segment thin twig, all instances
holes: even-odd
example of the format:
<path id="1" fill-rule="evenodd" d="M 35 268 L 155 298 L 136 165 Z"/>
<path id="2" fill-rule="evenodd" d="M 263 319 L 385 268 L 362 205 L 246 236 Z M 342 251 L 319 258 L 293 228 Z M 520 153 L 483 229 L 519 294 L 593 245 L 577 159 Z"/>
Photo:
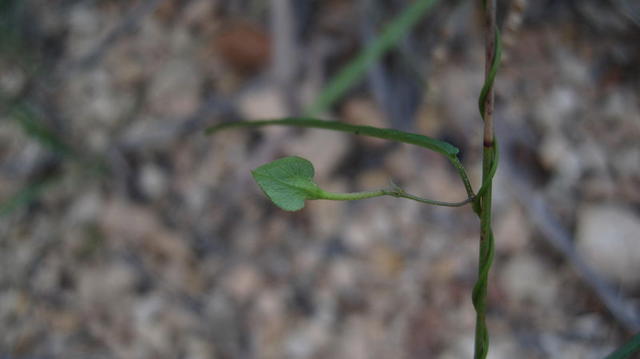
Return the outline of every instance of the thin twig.
<path id="1" fill-rule="evenodd" d="M 298 26 L 296 26 L 294 4 L 293 0 L 272 0 L 271 19 L 271 28 L 274 40 L 274 49 L 272 53 L 272 75 L 278 87 L 279 95 L 287 106 L 289 114 L 299 115 L 302 112 L 299 93 L 296 89 L 300 66 L 300 57 L 297 39 L 298 37 Z"/>
<path id="2" fill-rule="evenodd" d="M 102 59 L 104 54 L 114 45 L 119 38 L 136 27 L 140 20 L 157 9 L 157 8 L 164 0 L 147 0 L 134 7 L 127 12 L 120 23 L 111 31 L 87 54 L 80 59 L 75 65 L 81 68 L 85 68 L 95 66 Z"/>
<path id="3" fill-rule="evenodd" d="M 517 170 L 516 161 L 511 156 L 509 151 L 505 151 L 504 167 L 508 172 L 509 184 L 516 200 L 520 203 L 527 212 L 527 216 L 542 234 L 542 238 L 563 255 L 566 260 L 587 285 L 596 295 L 618 323 L 631 333 L 640 331 L 640 310 L 627 299 L 615 292 L 612 287 L 604 278 L 585 262 L 576 250 L 573 243 L 575 243 L 570 232 L 558 219 L 544 197 Z M 524 131 L 507 127 L 505 124 L 501 124 L 498 129 L 502 143 L 506 148 L 511 148 L 514 142 L 529 142 Z"/>
<path id="4" fill-rule="evenodd" d="M 523 203 L 530 218 L 551 245 L 563 255 L 576 271 L 592 289 L 619 323 L 632 333 L 640 330 L 640 319 L 637 312 L 631 304 L 624 301 L 598 273 L 590 267 L 578 253 L 573 245 L 571 236 L 567 229 L 562 226 L 541 195 L 537 194 L 531 189 L 516 190 L 518 201 Z"/>

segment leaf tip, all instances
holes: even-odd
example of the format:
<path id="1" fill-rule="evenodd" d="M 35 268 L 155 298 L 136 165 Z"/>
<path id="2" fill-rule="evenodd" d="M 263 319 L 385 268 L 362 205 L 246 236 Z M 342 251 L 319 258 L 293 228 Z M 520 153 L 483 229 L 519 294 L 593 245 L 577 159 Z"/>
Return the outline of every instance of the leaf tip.
<path id="1" fill-rule="evenodd" d="M 223 126 L 219 125 L 212 125 L 214 126 L 210 126 L 205 129 L 204 132 L 205 135 L 211 135 L 218 131 Z"/>

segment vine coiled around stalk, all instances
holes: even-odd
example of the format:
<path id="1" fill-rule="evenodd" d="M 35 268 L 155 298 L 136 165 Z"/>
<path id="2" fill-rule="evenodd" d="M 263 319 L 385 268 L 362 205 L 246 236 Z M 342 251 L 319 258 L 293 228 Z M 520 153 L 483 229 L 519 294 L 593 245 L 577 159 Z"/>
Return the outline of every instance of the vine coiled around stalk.
<path id="1" fill-rule="evenodd" d="M 478 277 L 473 289 L 472 299 L 476 314 L 475 343 L 474 358 L 483 359 L 487 357 L 489 346 L 489 336 L 486 322 L 487 290 L 490 270 L 493 262 L 494 252 L 494 238 L 491 226 L 492 188 L 492 182 L 498 166 L 498 146 L 493 134 L 493 86 L 500 63 L 502 50 L 500 34 L 495 21 L 495 0 L 483 0 L 483 8 L 487 22 L 486 56 L 487 66 L 485 74 L 485 81 L 479 96 L 479 109 L 484 123 L 483 154 L 483 165 L 482 184 L 476 195 L 473 205 L 473 209 L 480 218 L 481 226 L 478 271 Z"/>

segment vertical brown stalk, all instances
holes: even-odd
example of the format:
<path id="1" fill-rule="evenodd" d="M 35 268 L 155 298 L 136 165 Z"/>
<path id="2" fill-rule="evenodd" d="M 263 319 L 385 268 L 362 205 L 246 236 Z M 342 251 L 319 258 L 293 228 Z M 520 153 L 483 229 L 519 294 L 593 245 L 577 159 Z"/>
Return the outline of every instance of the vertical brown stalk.
<path id="1" fill-rule="evenodd" d="M 490 269 L 492 265 L 494 252 L 494 240 L 491 226 L 492 196 L 492 182 L 497 166 L 498 156 L 497 143 L 494 137 L 493 121 L 494 99 L 493 85 L 500 59 L 501 50 L 499 33 L 496 26 L 496 0 L 483 0 L 483 7 L 486 27 L 485 32 L 486 57 L 485 76 L 485 82 L 479 98 L 480 111 L 484 122 L 483 145 L 483 159 L 482 188 L 478 192 L 478 197 L 474 203 L 474 209 L 480 218 L 481 235 L 479 247 L 478 278 L 473 290 L 473 303 L 476 310 L 475 348 L 474 359 L 485 359 L 488 353 L 489 345 L 489 336 L 486 321 L 487 297 L 488 282 Z"/>
<path id="2" fill-rule="evenodd" d="M 496 54 L 496 0 L 484 0 L 485 30 L 485 82 L 489 80 L 491 70 Z M 493 81 L 491 81 L 487 94 L 484 100 L 484 111 L 483 115 L 484 123 L 484 135 L 483 142 L 485 147 L 489 147 L 493 146 L 493 120 L 494 98 Z"/>

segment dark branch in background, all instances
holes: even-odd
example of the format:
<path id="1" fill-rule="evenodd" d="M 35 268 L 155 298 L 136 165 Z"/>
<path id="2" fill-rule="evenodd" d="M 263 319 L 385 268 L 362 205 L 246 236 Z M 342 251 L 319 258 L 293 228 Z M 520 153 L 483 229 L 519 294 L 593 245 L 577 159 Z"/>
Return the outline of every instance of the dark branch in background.
<path id="1" fill-rule="evenodd" d="M 640 330 L 640 319 L 634 307 L 623 298 L 616 294 L 612 287 L 578 255 L 569 232 L 552 213 L 551 208 L 546 203 L 543 197 L 530 188 L 525 189 L 523 185 L 514 181 L 513 185 L 516 197 L 526 209 L 528 216 L 550 244 L 563 255 L 575 270 L 600 299 L 617 321 L 628 330 L 633 332 Z"/>
<path id="2" fill-rule="evenodd" d="M 272 76 L 278 88 L 279 94 L 285 104 L 290 114 L 299 115 L 302 111 L 299 91 L 297 91 L 297 83 L 301 65 L 300 52 L 298 41 L 300 29 L 295 19 L 297 15 L 295 11 L 294 0 L 277 0 L 272 2 L 271 19 L 271 29 L 273 41 L 272 60 Z"/>
<path id="3" fill-rule="evenodd" d="M 157 9 L 160 4 L 167 0 L 147 0 L 136 6 L 130 9 L 124 16 L 121 22 L 110 32 L 86 55 L 71 67 L 79 66 L 77 67 L 84 68 L 91 67 L 97 65 L 102 59 L 107 51 L 116 43 L 119 38 L 137 27 L 142 19 Z"/>
<path id="4" fill-rule="evenodd" d="M 617 322 L 630 332 L 636 332 L 640 330 L 640 313 L 629 300 L 617 294 L 610 284 L 605 281 L 602 276 L 589 266 L 578 253 L 573 245 L 574 241 L 570 232 L 558 219 L 545 199 L 525 177 L 531 177 L 520 172 L 516 161 L 511 155 L 510 151 L 504 151 L 504 169 L 508 171 L 513 195 L 526 211 L 530 220 L 543 234 L 542 238 L 546 241 L 562 255 L 587 285 L 598 297 Z M 511 128 L 501 123 L 498 130 L 502 142 L 507 149 L 514 147 L 515 143 L 524 143 L 531 142 L 526 139 L 526 129 Z"/>
<path id="5" fill-rule="evenodd" d="M 390 121 L 392 127 L 404 130 L 409 130 L 413 128 L 415 120 L 415 115 L 421 102 L 425 87 L 424 75 L 414 59 L 414 48 L 410 30 L 405 37 L 399 41 L 397 49 L 371 64 L 367 72 L 368 85 L 377 103 Z M 379 36 L 375 24 L 379 23 L 385 11 L 379 1 L 361 0 L 360 5 L 361 14 L 360 29 L 360 40 L 364 48 L 369 47 Z"/>

